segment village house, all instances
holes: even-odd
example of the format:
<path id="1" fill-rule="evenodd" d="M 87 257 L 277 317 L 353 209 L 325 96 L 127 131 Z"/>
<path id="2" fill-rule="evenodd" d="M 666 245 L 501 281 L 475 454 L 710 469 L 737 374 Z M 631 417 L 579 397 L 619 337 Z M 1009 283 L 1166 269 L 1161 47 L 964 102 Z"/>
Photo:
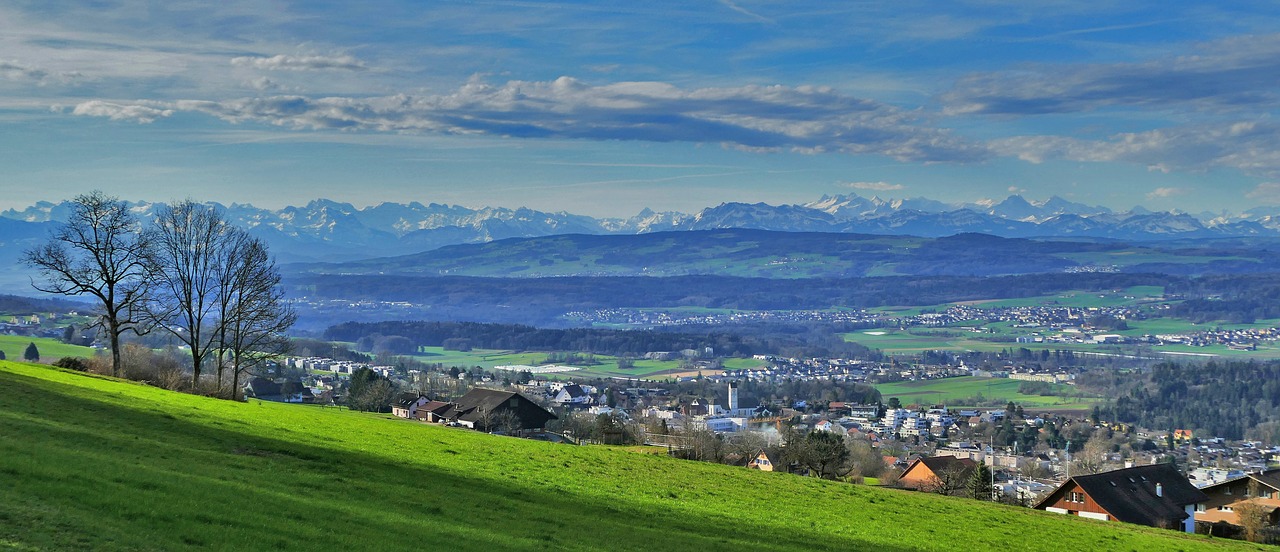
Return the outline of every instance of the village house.
<path id="1" fill-rule="evenodd" d="M 417 408 L 414 418 L 418 420 L 430 423 L 446 423 L 447 421 L 443 415 L 454 407 L 453 403 L 435 400 L 432 400 Z"/>
<path id="2" fill-rule="evenodd" d="M 941 492 L 948 493 L 959 488 L 977 466 L 977 462 L 967 458 L 959 458 L 952 456 L 935 456 L 933 457 L 920 457 L 913 460 L 899 478 L 899 485 L 905 488 L 931 492 Z"/>
<path id="3" fill-rule="evenodd" d="M 402 418 L 415 419 L 419 418 L 417 409 L 431 401 L 426 396 L 420 393 L 402 393 L 392 404 L 392 414 Z"/>
<path id="4" fill-rule="evenodd" d="M 1198 505 L 1194 514 L 1196 522 L 1210 523 L 1223 522 L 1235 525 L 1241 524 L 1235 509 L 1247 502 L 1253 502 L 1262 505 L 1268 518 L 1267 525 L 1277 525 L 1280 521 L 1280 469 L 1273 469 L 1264 472 L 1249 474 L 1223 482 L 1207 486 L 1201 489 L 1208 497 L 1206 501 Z"/>
<path id="5" fill-rule="evenodd" d="M 583 408 L 591 405 L 592 401 L 589 390 L 578 384 L 568 384 L 559 390 L 552 399 L 552 401 L 562 406 Z"/>
<path id="6" fill-rule="evenodd" d="M 771 472 L 776 471 L 786 471 L 786 467 L 781 462 L 779 456 L 775 454 L 771 454 L 766 451 L 762 451 L 752 460 L 748 463 L 748 468 Z"/>
<path id="7" fill-rule="evenodd" d="M 1208 495 L 1193 486 L 1173 465 L 1161 463 L 1128 468 L 1095 474 L 1071 477 L 1037 504 L 1036 509 L 1094 519 L 1115 521 L 1194 532 L 1194 514 L 1198 504 L 1208 501 Z"/>

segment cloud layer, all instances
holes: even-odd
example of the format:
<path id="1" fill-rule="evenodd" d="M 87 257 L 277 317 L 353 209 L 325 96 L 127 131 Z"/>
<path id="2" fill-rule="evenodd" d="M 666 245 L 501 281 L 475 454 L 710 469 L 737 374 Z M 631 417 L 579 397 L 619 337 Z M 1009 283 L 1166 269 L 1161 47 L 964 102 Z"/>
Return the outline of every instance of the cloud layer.
<path id="1" fill-rule="evenodd" d="M 1143 165 L 1158 171 L 1205 171 L 1221 167 L 1236 168 L 1246 173 L 1271 178 L 1280 176 L 1280 126 L 1271 121 L 1243 121 L 1231 123 L 1190 125 L 1133 133 L 1120 133 L 1104 139 L 1090 140 L 1059 136 L 1025 136 L 993 140 L 990 144 L 995 152 L 1036 163 L 1051 159 L 1092 162 L 1123 162 Z"/>
<path id="2" fill-rule="evenodd" d="M 364 62 L 350 55 L 328 56 L 293 56 L 280 54 L 268 57 L 240 56 L 231 59 L 232 65 L 265 70 L 321 71 L 332 70 L 355 71 L 362 71 L 368 68 Z"/>
<path id="3" fill-rule="evenodd" d="M 84 102 L 73 113 L 150 122 L 178 111 L 204 113 L 232 123 L 250 122 L 304 129 L 329 129 L 400 132 L 474 133 L 515 137 L 710 143 L 761 151 L 833 152 L 881 155 L 904 161 L 927 162 L 971 162 L 988 157 L 986 148 L 929 125 L 918 113 L 846 95 L 825 87 L 750 86 L 727 88 L 682 89 L 663 82 L 626 82 L 594 86 L 566 76 L 551 81 L 511 81 L 498 86 L 474 79 L 450 94 L 417 96 L 399 95 L 369 98 L 278 96 L 217 101 L 196 100 L 117 102 Z"/>
<path id="4" fill-rule="evenodd" d="M 1139 63 L 1076 64 L 1056 66 L 1040 65 L 1018 70 L 976 74 L 963 78 L 942 98 L 951 114 L 1006 114 L 1019 115 L 1080 112 L 1115 106 L 1130 106 L 1161 109 L 1186 108 L 1224 110 L 1274 108 L 1280 100 L 1280 90 L 1276 86 L 1275 75 L 1280 74 L 1280 34 L 1257 37 L 1239 37 L 1212 44 L 1193 54 Z"/>

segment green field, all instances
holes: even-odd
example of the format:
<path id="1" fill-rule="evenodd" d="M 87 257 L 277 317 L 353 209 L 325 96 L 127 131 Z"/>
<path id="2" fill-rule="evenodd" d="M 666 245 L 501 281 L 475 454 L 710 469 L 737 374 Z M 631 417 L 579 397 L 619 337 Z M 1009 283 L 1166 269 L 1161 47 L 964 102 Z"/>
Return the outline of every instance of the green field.
<path id="1" fill-rule="evenodd" d="M 965 303 L 976 307 L 987 308 L 1045 306 L 1076 307 L 1086 308 L 1130 306 L 1160 302 L 1164 294 L 1163 286 L 1134 286 L 1126 289 L 1110 291 L 1070 291 L 1049 295 L 1004 299 L 970 301 Z M 948 303 L 938 305 L 882 307 L 869 309 L 869 311 L 900 317 L 915 316 L 927 311 L 941 312 L 956 304 Z"/>
<path id="2" fill-rule="evenodd" d="M 1255 351 L 1235 350 L 1223 345 L 1212 345 L 1201 347 L 1178 345 L 1153 346 L 1080 343 L 1015 343 L 1014 338 L 1044 331 L 1031 328 L 1013 328 L 1009 321 L 986 324 L 971 321 L 943 328 L 914 327 L 908 330 L 890 329 L 864 330 L 843 334 L 844 339 L 892 355 L 909 355 L 929 350 L 995 352 L 1008 349 L 1063 350 L 1093 353 L 1151 356 L 1176 356 L 1189 353 L 1194 356 L 1269 359 L 1280 358 L 1280 343 L 1260 343 Z M 1129 336 L 1181 333 L 1189 333 L 1217 328 L 1229 329 L 1270 328 L 1280 324 L 1278 320 L 1265 320 L 1250 324 L 1196 324 L 1180 319 L 1157 318 L 1129 322 L 1130 329 L 1105 332 Z M 966 331 L 961 326 L 981 325 L 985 332 Z"/>
<path id="3" fill-rule="evenodd" d="M 1002 403 L 1013 401 L 1027 409 L 1076 410 L 1087 410 L 1104 399 L 1092 398 L 1028 395 L 1017 392 L 1023 381 L 1001 378 L 984 378 L 966 376 L 951 378 L 888 383 L 874 385 L 880 391 L 883 401 L 896 396 L 904 405 L 911 404 L 931 405 L 938 404 L 957 404 L 961 401 L 980 396 L 985 400 Z M 1073 386 L 1058 384 L 1058 388 L 1069 393 L 1077 392 Z"/>
<path id="4" fill-rule="evenodd" d="M 525 352 L 494 350 L 474 350 L 466 352 L 447 350 L 440 347 L 419 347 L 419 353 L 412 356 L 422 362 L 442 364 L 447 367 L 454 366 L 465 368 L 477 366 L 487 370 L 500 365 L 524 365 L 537 366 L 544 363 L 548 356 L 547 352 Z M 595 365 L 574 366 L 580 368 L 578 371 L 539 375 L 539 377 L 561 378 L 579 376 L 648 378 L 677 370 L 680 365 L 679 361 L 635 360 L 633 369 L 619 369 L 616 357 L 604 355 L 594 355 Z M 744 367 L 756 365 L 748 363 L 736 362 Z"/>
<path id="5" fill-rule="evenodd" d="M 989 342 L 976 339 L 978 335 L 990 335 L 970 332 L 953 328 L 940 330 L 919 328 L 910 332 L 896 329 L 868 330 L 844 334 L 845 340 L 858 343 L 867 347 L 880 350 L 888 354 L 911 354 L 929 350 L 972 351 L 997 351 L 1015 346 L 1014 344 Z M 953 336 L 943 333 L 958 334 Z"/>
<path id="6" fill-rule="evenodd" d="M 5 358 L 11 360 L 22 360 L 24 352 L 29 344 L 34 342 L 41 356 L 42 361 L 53 362 L 60 358 L 69 356 L 90 358 L 94 356 L 96 350 L 87 347 L 65 344 L 57 340 L 45 338 L 37 338 L 8 335 L 0 335 L 0 351 L 4 352 Z"/>
<path id="7" fill-rule="evenodd" d="M 0 475 L 0 547 L 15 550 L 317 550 L 392 550 L 444 545 L 453 550 L 884 550 L 952 550 L 960 543 L 970 550 L 1167 550 L 1258 549 L 1245 544 L 1111 522 L 1099 522 L 1005 506 L 693 462 L 602 447 L 577 447 L 492 436 L 332 408 L 252 402 L 233 403 L 37 366 L 0 361 Z"/>

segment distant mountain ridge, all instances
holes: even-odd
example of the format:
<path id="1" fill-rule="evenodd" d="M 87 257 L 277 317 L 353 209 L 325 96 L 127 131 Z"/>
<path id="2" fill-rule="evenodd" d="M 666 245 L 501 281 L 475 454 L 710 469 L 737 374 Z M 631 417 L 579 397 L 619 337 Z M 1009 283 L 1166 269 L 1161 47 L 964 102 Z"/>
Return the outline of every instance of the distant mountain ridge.
<path id="1" fill-rule="evenodd" d="M 229 219 L 266 240 L 283 262 L 332 261 L 382 257 L 421 252 L 455 244 L 485 243 L 508 238 L 529 238 L 568 234 L 617 235 L 737 228 L 794 232 L 826 232 L 941 237 L 964 233 L 981 233 L 1010 238 L 1043 237 L 1071 237 L 1145 241 L 1189 238 L 1280 237 L 1280 209 L 1257 208 L 1240 215 L 1205 214 L 1198 216 L 1176 212 L 1153 212 L 1139 207 L 1119 213 L 1103 207 L 1072 202 L 1056 196 L 1044 201 L 1031 201 L 1017 194 L 1000 201 L 951 204 L 925 198 L 885 199 L 848 194 L 824 197 L 806 204 L 724 203 L 691 214 L 645 210 L 630 218 L 597 218 L 565 212 L 547 212 L 524 208 L 483 207 L 479 209 L 436 203 L 384 203 L 364 208 L 324 199 L 272 211 L 245 204 L 220 205 Z M 34 226 L 65 219 L 69 204 L 43 201 L 25 209 L 0 211 L 0 242 L 28 241 L 45 231 Z M 160 204 L 140 201 L 131 205 L 143 217 L 149 217 Z"/>

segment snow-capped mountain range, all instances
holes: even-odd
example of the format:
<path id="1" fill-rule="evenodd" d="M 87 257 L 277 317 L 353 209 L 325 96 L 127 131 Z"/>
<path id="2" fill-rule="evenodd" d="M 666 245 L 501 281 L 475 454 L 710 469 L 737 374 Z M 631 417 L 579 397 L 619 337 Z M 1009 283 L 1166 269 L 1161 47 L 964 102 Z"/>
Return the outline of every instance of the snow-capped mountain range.
<path id="1" fill-rule="evenodd" d="M 319 198 L 303 206 L 269 210 L 243 204 L 219 205 L 229 219 L 265 239 L 282 262 L 328 260 L 350 260 L 421 252 L 448 245 L 485 242 L 507 238 L 573 234 L 634 234 L 647 232 L 741 228 L 786 231 L 898 234 L 938 237 L 973 231 L 1007 237 L 1084 237 L 1132 240 L 1256 236 L 1280 236 L 1280 209 L 1260 208 L 1238 215 L 1153 212 L 1139 207 L 1123 212 L 1072 202 L 1055 196 L 1043 201 L 1030 201 L 1016 194 L 1000 201 L 951 204 L 925 198 L 887 199 L 849 195 L 826 196 L 806 204 L 781 205 L 726 203 L 691 214 L 645 210 L 630 219 L 592 217 L 564 212 L 545 212 L 524 208 L 473 208 L 432 203 L 384 204 L 363 208 Z M 34 229 L 66 218 L 69 204 L 41 202 L 25 209 L 1 211 L 0 240 L 44 234 Z M 147 218 L 160 204 L 141 202 L 131 204 L 140 215 Z"/>

